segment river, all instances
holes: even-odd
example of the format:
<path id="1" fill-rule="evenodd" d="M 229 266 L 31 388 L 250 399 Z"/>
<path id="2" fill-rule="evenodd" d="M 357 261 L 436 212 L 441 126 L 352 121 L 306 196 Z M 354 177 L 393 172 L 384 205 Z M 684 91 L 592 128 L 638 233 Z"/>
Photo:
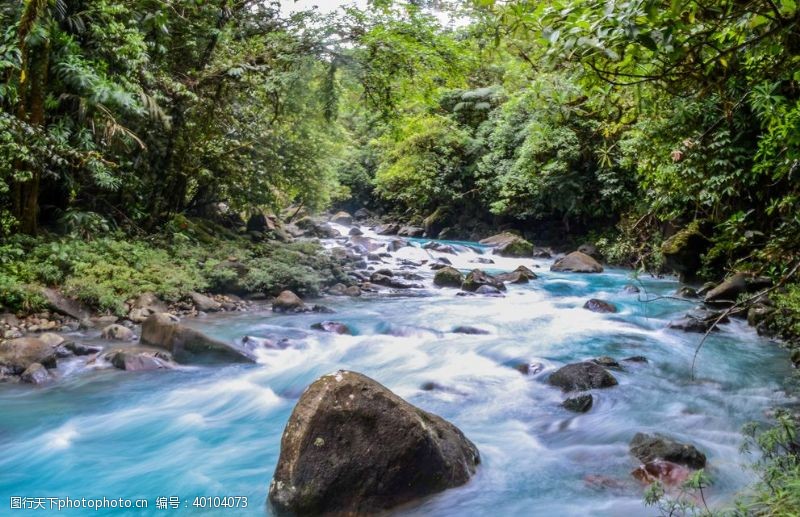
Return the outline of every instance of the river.
<path id="1" fill-rule="evenodd" d="M 790 370 L 785 351 L 775 343 L 757 336 L 743 321 L 734 320 L 708 339 L 698 358 L 695 382 L 689 373 L 694 350 L 701 336 L 664 328 L 693 306 L 670 298 L 642 304 L 637 297 L 674 293 L 679 284 L 675 279 L 640 278 L 647 295 L 626 293 L 624 286 L 632 282 L 631 271 L 611 268 L 600 274 L 550 273 L 551 260 L 500 258 L 479 247 L 463 248 L 457 257 L 423 250 L 419 241 L 392 254 L 384 267 L 399 268 L 399 260 L 418 261 L 445 256 L 464 272 L 478 266 L 489 272 L 508 271 L 525 264 L 540 276 L 526 285 L 510 285 L 504 297 L 456 296 L 457 290 L 433 288 L 433 273 L 426 265 L 417 269 L 426 288 L 358 298 L 330 297 L 317 301 L 335 310 L 335 314 L 279 315 L 263 310 L 198 318 L 184 323 L 220 338 L 236 342 L 244 336 L 288 337 L 292 345 L 282 350 L 259 350 L 256 365 L 184 367 L 177 370 L 135 373 L 85 367 L 78 361 L 60 363 L 61 381 L 47 388 L 0 385 L 0 514 L 7 514 L 11 497 L 140 498 L 148 500 L 149 510 L 61 511 L 58 515 L 265 515 L 267 489 L 278 457 L 281 434 L 293 407 L 305 387 L 321 375 L 345 368 L 372 377 L 409 401 L 456 424 L 479 447 L 483 462 L 470 483 L 396 511 L 396 515 L 433 516 L 512 515 L 599 516 L 656 515 L 642 504 L 643 487 L 629 475 L 639 462 L 628 453 L 628 442 L 637 431 L 658 431 L 694 444 L 708 456 L 708 471 L 715 485 L 706 492 L 711 505 L 726 504 L 755 478 L 745 465 L 753 459 L 740 453 L 742 424 L 765 419 L 768 408 L 790 402 L 781 387 Z M 570 413 L 560 406 L 563 394 L 543 381 L 551 372 L 564 364 L 606 355 L 614 357 L 646 356 L 648 363 L 624 363 L 624 371 L 612 371 L 620 385 L 595 392 L 595 406 L 586 414 Z M 248 508 L 220 510 L 194 507 L 195 497 L 246 496 Z M 352 337 L 309 330 L 312 323 L 331 319 L 348 324 L 356 333 Z M 617 314 L 597 314 L 581 308 L 588 298 L 608 299 L 620 308 Z M 513 367 L 524 362 L 542 363 L 543 372 L 525 376 Z M 471 325 L 490 331 L 486 336 L 451 333 L 457 325 Z M 179 509 L 156 510 L 157 497 L 178 497 Z M 72 339 L 97 342 L 95 334 L 79 334 Z M 494 259 L 495 264 L 474 264 L 480 255 Z M 40 515 L 40 509 L 10 513 Z M 435 390 L 421 388 L 433 381 Z"/>

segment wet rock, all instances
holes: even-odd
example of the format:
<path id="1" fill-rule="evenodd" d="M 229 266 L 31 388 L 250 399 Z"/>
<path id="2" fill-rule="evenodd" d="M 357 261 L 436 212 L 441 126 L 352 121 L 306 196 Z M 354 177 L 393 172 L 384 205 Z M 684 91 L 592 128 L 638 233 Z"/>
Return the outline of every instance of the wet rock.
<path id="1" fill-rule="evenodd" d="M 393 235 L 397 234 L 400 228 L 399 224 L 393 223 L 386 224 L 380 225 L 374 228 L 375 233 L 379 235 Z"/>
<path id="2" fill-rule="evenodd" d="M 634 356 L 628 357 L 623 359 L 623 362 L 644 363 L 648 363 L 649 362 L 647 358 L 645 356 L 637 355 L 638 356 Z"/>
<path id="3" fill-rule="evenodd" d="M 630 294 L 636 294 L 640 293 L 640 288 L 637 286 L 632 284 L 628 284 L 624 286 L 623 291 L 624 292 Z"/>
<path id="4" fill-rule="evenodd" d="M 325 314 L 331 314 L 336 312 L 336 311 L 328 307 L 321 305 L 316 304 L 312 306 L 311 306 L 309 310 L 309 312 Z"/>
<path id="5" fill-rule="evenodd" d="M 346 288 L 344 292 L 345 296 L 356 297 L 360 297 L 362 293 L 360 288 L 357 286 L 351 286 L 347 288 Z"/>
<path id="6" fill-rule="evenodd" d="M 516 284 L 520 284 L 527 283 L 531 280 L 537 279 L 538 277 L 531 269 L 521 265 L 514 270 L 514 271 L 497 275 L 495 277 L 498 281 Z"/>
<path id="7" fill-rule="evenodd" d="M 587 255 L 593 258 L 598 261 L 601 261 L 603 258 L 601 254 L 596 246 L 590 243 L 585 243 L 578 247 L 577 250 L 579 252 Z"/>
<path id="8" fill-rule="evenodd" d="M 69 342 L 63 346 L 73 354 L 77 356 L 83 356 L 90 355 L 103 351 L 102 347 L 89 345 L 79 344 L 73 342 Z"/>
<path id="9" fill-rule="evenodd" d="M 224 362 L 254 362 L 254 358 L 246 351 L 224 342 L 211 338 L 196 330 L 185 327 L 176 322 L 170 315 L 161 313 L 150 316 L 142 325 L 140 343 L 162 349 L 171 353 L 175 360 L 181 363 L 202 363 L 215 361 Z"/>
<path id="10" fill-rule="evenodd" d="M 590 394 L 583 394 L 573 397 L 567 398 L 562 404 L 565 409 L 575 412 L 582 413 L 588 412 L 591 408 L 593 404 L 593 396 Z"/>
<path id="11" fill-rule="evenodd" d="M 408 247 L 409 245 L 408 241 L 401 239 L 392 239 L 387 245 L 387 252 L 395 252 L 405 247 Z"/>
<path id="12" fill-rule="evenodd" d="M 25 337 L 8 340 L 4 342 L 0 342 L 0 367 L 16 375 L 20 375 L 34 363 L 38 363 L 47 368 L 55 368 L 57 365 L 57 357 L 56 352 L 53 347 L 38 338 Z"/>
<path id="13" fill-rule="evenodd" d="M 422 237 L 425 233 L 424 228 L 416 226 L 404 226 L 399 229 L 397 233 L 399 236 L 416 238 L 417 237 Z"/>
<path id="14" fill-rule="evenodd" d="M 543 259 L 548 259 L 552 258 L 553 251 L 549 248 L 539 247 L 534 247 L 532 255 L 534 258 Z"/>
<path id="15" fill-rule="evenodd" d="M 105 354 L 106 359 L 117 369 L 128 371 L 149 371 L 163 369 L 170 369 L 175 367 L 172 357 L 168 352 L 160 350 L 143 347 L 127 347 L 113 350 Z"/>
<path id="16" fill-rule="evenodd" d="M 354 372 L 342 371 L 319 378 L 305 391 L 295 407 L 282 437 L 280 457 L 269 490 L 269 500 L 275 512 L 302 515 L 337 514 L 341 515 L 376 514 L 410 501 L 466 483 L 474 473 L 480 461 L 478 450 L 459 429 L 443 419 L 413 406 L 370 378 Z"/>
<path id="17" fill-rule="evenodd" d="M 375 252 L 380 249 L 383 248 L 383 244 L 379 242 L 368 237 L 362 236 L 354 236 L 349 238 L 349 242 L 354 248 L 356 250 L 363 248 L 362 252 L 359 254 L 363 255 L 367 253 Z"/>
<path id="18" fill-rule="evenodd" d="M 663 242 L 661 249 L 666 267 L 676 272 L 683 282 L 695 279 L 702 264 L 701 256 L 707 252 L 711 245 L 710 241 L 703 235 L 707 222 L 700 220 L 695 220 Z"/>
<path id="19" fill-rule="evenodd" d="M 346 226 L 352 225 L 353 221 L 353 217 L 348 213 L 344 211 L 340 211 L 331 217 L 330 221 L 334 223 Z"/>
<path id="20" fill-rule="evenodd" d="M 487 285 L 501 291 L 506 290 L 505 284 L 494 277 L 479 269 L 473 269 L 466 277 L 461 287 L 463 291 L 475 292 L 482 286 Z"/>
<path id="21" fill-rule="evenodd" d="M 345 335 L 352 335 L 353 333 L 351 329 L 345 324 L 339 322 L 331 321 L 323 321 L 311 325 L 312 329 L 330 333 Z"/>
<path id="22" fill-rule="evenodd" d="M 340 236 L 339 232 L 333 228 L 310 217 L 303 217 L 295 222 L 294 224 L 298 229 L 302 230 L 304 236 L 308 237 L 327 238 L 335 238 Z"/>
<path id="23" fill-rule="evenodd" d="M 192 291 L 187 294 L 197 310 L 208 313 L 209 312 L 217 312 L 223 309 L 221 304 L 212 298 L 197 292 Z"/>
<path id="24" fill-rule="evenodd" d="M 621 368 L 620 363 L 611 357 L 607 356 L 601 356 L 592 360 L 592 362 L 605 368 L 613 368 L 617 369 Z"/>
<path id="25" fill-rule="evenodd" d="M 533 245 L 522 237 L 514 233 L 508 232 L 504 232 L 481 240 L 480 244 L 494 247 L 493 253 L 501 256 L 510 257 L 533 257 Z"/>
<path id="26" fill-rule="evenodd" d="M 440 384 L 432 381 L 428 381 L 423 383 L 420 387 L 423 391 L 443 390 L 444 388 L 445 387 Z"/>
<path id="27" fill-rule="evenodd" d="M 653 434 L 637 433 L 630 443 L 630 452 L 643 463 L 648 463 L 657 460 L 664 460 L 694 469 L 703 469 L 706 464 L 706 456 L 692 445 L 682 443 L 664 435 L 657 433 Z"/>
<path id="28" fill-rule="evenodd" d="M 613 387 L 618 384 L 617 379 L 604 368 L 592 362 L 586 362 L 576 363 L 567 365 L 554 372 L 548 379 L 548 383 L 565 391 L 583 391 L 592 389 Z"/>
<path id="29" fill-rule="evenodd" d="M 143 293 L 130 303 L 131 309 L 127 318 L 136 323 L 143 323 L 151 314 L 162 313 L 167 311 L 167 307 L 154 293 Z M 227 264 L 229 262 L 224 262 L 216 265 L 215 270 L 223 268 L 223 264 Z M 242 276 L 247 273 L 246 268 Z M 231 262 L 230 264 L 235 264 Z"/>
<path id="30" fill-rule="evenodd" d="M 445 266 L 445 267 L 437 271 L 433 281 L 435 285 L 442 287 L 449 287 L 460 288 L 464 281 L 464 275 L 458 270 L 449 266 Z"/>
<path id="31" fill-rule="evenodd" d="M 771 280 L 764 277 L 758 277 L 749 272 L 737 272 L 709 291 L 705 294 L 704 303 L 716 306 L 726 306 L 733 305 L 741 294 L 754 293 L 771 285 Z"/>
<path id="32" fill-rule="evenodd" d="M 470 263 L 487 264 L 493 264 L 496 262 L 493 260 L 488 258 L 482 257 L 478 257 L 478 258 L 471 260 L 470 259 Z"/>
<path id="33" fill-rule="evenodd" d="M 705 282 L 697 291 L 698 296 L 701 297 L 705 297 L 706 294 L 716 287 L 716 284 L 713 282 Z"/>
<path id="34" fill-rule="evenodd" d="M 135 339 L 134 332 L 130 329 L 121 325 L 113 324 L 104 328 L 101 334 L 103 338 L 111 340 L 128 341 Z"/>
<path id="35" fill-rule="evenodd" d="M 356 227 L 353 227 L 349 230 L 348 235 L 351 236 L 362 236 L 363 232 L 360 228 Z"/>
<path id="36" fill-rule="evenodd" d="M 456 255 L 457 253 L 454 247 L 450 245 L 438 242 L 432 241 L 423 245 L 423 249 L 449 254 Z"/>
<path id="37" fill-rule="evenodd" d="M 545 367 L 543 363 L 537 362 L 524 362 L 526 363 L 521 363 L 514 366 L 514 370 L 515 369 L 524 375 L 535 375 L 543 371 Z"/>
<path id="38" fill-rule="evenodd" d="M 290 290 L 284 290 L 273 300 L 272 307 L 272 311 L 285 313 L 296 312 L 305 312 L 307 309 L 302 299 Z"/>
<path id="39" fill-rule="evenodd" d="M 475 327 L 469 326 L 455 326 L 451 332 L 460 334 L 475 335 L 489 335 L 490 333 L 489 331 Z"/>
<path id="40" fill-rule="evenodd" d="M 609 302 L 598 299 L 589 299 L 583 306 L 583 308 L 597 313 L 616 313 L 617 311 L 616 306 Z"/>
<path id="41" fill-rule="evenodd" d="M 452 265 L 452 262 L 446 257 L 437 257 L 436 262 L 436 263 L 446 265 Z"/>
<path id="42" fill-rule="evenodd" d="M 41 385 L 49 383 L 52 379 L 51 375 L 43 365 L 39 363 L 32 363 L 20 376 L 20 381 L 28 384 Z"/>
<path id="43" fill-rule="evenodd" d="M 65 343 L 66 339 L 62 336 L 54 333 L 46 332 L 48 333 L 43 333 L 38 336 L 37 335 L 38 339 L 50 346 L 55 348 Z"/>
<path id="44" fill-rule="evenodd" d="M 668 328 L 680 330 L 685 332 L 700 333 L 705 333 L 713 328 L 713 331 L 719 331 L 718 325 L 715 326 L 716 321 L 722 314 L 714 311 L 701 311 L 692 311 L 686 314 L 683 318 L 673 321 L 668 324 Z M 720 320 L 719 324 L 725 323 L 729 322 L 729 318 L 725 317 Z"/>
<path id="45" fill-rule="evenodd" d="M 681 487 L 691 474 L 691 470 L 685 466 L 662 460 L 655 460 L 639 466 L 631 472 L 632 476 L 639 481 L 647 485 L 651 484 L 657 481 L 668 487 Z"/>
<path id="46" fill-rule="evenodd" d="M 558 272 L 591 273 L 599 273 L 603 271 L 603 267 L 593 258 L 579 251 L 575 251 L 556 261 L 551 267 L 551 271 Z"/>
<path id="47" fill-rule="evenodd" d="M 498 297 L 504 297 L 503 293 L 495 287 L 490 285 L 481 285 L 475 290 L 475 294 L 487 296 Z"/>
<path id="48" fill-rule="evenodd" d="M 421 288 L 425 286 L 419 284 L 410 282 L 406 280 L 378 273 L 374 273 L 370 278 L 370 282 L 374 284 L 397 289 L 402 289 Z"/>

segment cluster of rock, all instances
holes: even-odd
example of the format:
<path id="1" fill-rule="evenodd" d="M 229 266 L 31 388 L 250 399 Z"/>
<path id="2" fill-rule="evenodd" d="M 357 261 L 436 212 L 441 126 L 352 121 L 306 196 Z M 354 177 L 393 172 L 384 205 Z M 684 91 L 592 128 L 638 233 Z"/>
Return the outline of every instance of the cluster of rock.
<path id="1" fill-rule="evenodd" d="M 10 313 L 4 313 L 0 314 L 0 338 L 7 339 L 12 339 L 22 337 L 28 333 L 57 331 L 62 332 L 68 332 L 76 330 L 80 327 L 80 323 L 76 320 L 67 316 L 48 311 L 44 311 L 23 317 L 19 317 Z"/>

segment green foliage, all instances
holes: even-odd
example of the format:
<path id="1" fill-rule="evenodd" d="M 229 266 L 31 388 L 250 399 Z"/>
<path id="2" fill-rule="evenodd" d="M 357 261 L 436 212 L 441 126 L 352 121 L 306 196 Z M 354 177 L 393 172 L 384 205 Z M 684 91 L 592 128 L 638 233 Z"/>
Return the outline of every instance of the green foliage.
<path id="1" fill-rule="evenodd" d="M 682 517 L 711 516 L 712 514 L 705 502 L 704 489 L 710 487 L 710 481 L 704 470 L 702 469 L 692 473 L 687 480 L 683 482 L 676 494 L 668 493 L 660 482 L 656 481 L 649 486 L 644 496 L 646 505 L 656 507 L 660 515 L 667 517 Z"/>
<path id="2" fill-rule="evenodd" d="M 777 330 L 785 337 L 795 341 L 800 339 L 800 284 L 792 283 L 787 286 L 785 290 L 776 292 L 773 296 L 773 300 L 776 306 L 775 319 L 772 325 Z"/>

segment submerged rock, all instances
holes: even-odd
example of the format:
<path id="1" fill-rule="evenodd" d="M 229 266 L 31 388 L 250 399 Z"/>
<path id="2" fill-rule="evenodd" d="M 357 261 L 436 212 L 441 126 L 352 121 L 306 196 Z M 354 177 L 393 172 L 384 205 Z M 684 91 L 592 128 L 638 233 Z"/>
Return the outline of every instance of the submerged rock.
<path id="1" fill-rule="evenodd" d="M 567 365 L 554 372 L 548 379 L 548 383 L 565 391 L 582 391 L 592 389 L 613 387 L 618 384 L 616 378 L 604 368 L 593 362 L 588 361 L 586 362 L 576 363 Z"/>
<path id="2" fill-rule="evenodd" d="M 254 358 L 246 351 L 224 342 L 211 338 L 196 330 L 185 327 L 176 322 L 169 314 L 154 314 L 143 323 L 140 340 L 141 344 L 163 349 L 171 353 L 175 360 L 181 363 L 188 363 L 218 361 L 223 362 L 254 362 Z"/>
<path id="3" fill-rule="evenodd" d="M 589 273 L 598 273 L 603 272 L 603 267 L 592 257 L 578 251 L 575 251 L 556 261 L 551 267 L 551 271 L 560 272 Z"/>
<path id="4" fill-rule="evenodd" d="M 653 434 L 637 433 L 630 443 L 630 452 L 643 463 L 648 463 L 657 460 L 664 460 L 695 469 L 703 469 L 706 464 L 706 456 L 692 445 L 682 443 L 664 435 L 657 433 Z"/>
<path id="5" fill-rule="evenodd" d="M 597 313 L 616 313 L 617 309 L 615 305 L 609 302 L 602 300 L 593 298 L 587 301 L 583 306 L 583 308 Z"/>
<path id="6" fill-rule="evenodd" d="M 452 329 L 453 334 L 454 333 L 472 335 L 489 335 L 490 333 L 489 331 L 475 327 L 469 326 L 457 326 Z"/>
<path id="7" fill-rule="evenodd" d="M 339 322 L 331 321 L 323 321 L 311 325 L 311 329 L 318 330 L 325 332 L 346 335 L 352 335 L 353 333 L 351 329 L 345 324 Z"/>
<path id="8" fill-rule="evenodd" d="M 473 292 L 478 290 L 482 286 L 487 285 L 493 287 L 498 290 L 506 290 L 505 285 L 501 281 L 479 269 L 473 269 L 466 277 L 461 287 L 464 291 Z"/>
<path id="9" fill-rule="evenodd" d="M 497 288 L 491 285 L 480 285 L 474 292 L 481 295 L 495 297 L 504 297 L 503 293 Z"/>
<path id="10" fill-rule="evenodd" d="M 568 398 L 562 403 L 563 407 L 568 410 L 581 413 L 589 412 L 593 404 L 593 396 L 590 394 L 583 394 L 574 397 Z"/>
<path id="11" fill-rule="evenodd" d="M 535 375 L 543 371 L 545 367 L 541 362 L 527 362 L 514 365 L 514 369 L 518 371 L 524 375 Z"/>
<path id="12" fill-rule="evenodd" d="M 445 266 L 437 271 L 434 278 L 434 284 L 441 287 L 449 287 L 460 288 L 464 281 L 464 275 L 458 270 L 449 266 Z"/>
<path id="13" fill-rule="evenodd" d="M 354 372 L 340 371 L 318 379 L 305 391 L 295 407 L 282 437 L 280 456 L 269 490 L 269 500 L 275 512 L 299 515 L 361 515 L 379 513 L 407 502 L 466 483 L 474 473 L 480 461 L 479 451 L 458 428 L 441 418 L 413 406 L 370 378 Z"/>

